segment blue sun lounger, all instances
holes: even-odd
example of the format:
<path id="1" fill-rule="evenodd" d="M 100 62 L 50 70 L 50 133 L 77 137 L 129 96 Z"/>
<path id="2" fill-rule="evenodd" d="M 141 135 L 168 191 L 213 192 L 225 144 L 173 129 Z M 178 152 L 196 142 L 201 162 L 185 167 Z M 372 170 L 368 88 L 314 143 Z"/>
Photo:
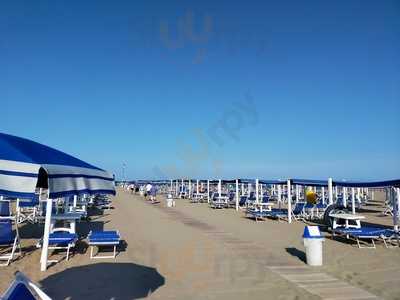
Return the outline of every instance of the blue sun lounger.
<path id="1" fill-rule="evenodd" d="M 20 272 L 15 272 L 15 279 L 10 286 L 2 296 L 0 296 L 0 300 L 51 300 L 51 298 L 47 295 L 35 284 L 24 275 Z"/>
<path id="2" fill-rule="evenodd" d="M 0 266 L 7 266 L 13 260 L 15 255 L 21 255 L 21 249 L 19 241 L 18 230 L 14 232 L 12 226 L 12 219 L 6 219 L 0 218 L 0 247 L 2 250 L 11 248 L 7 253 L 1 252 L 0 255 L 0 261 L 5 261 L 5 263 L 0 264 Z M 16 252 L 17 248 L 20 250 Z"/>
<path id="3" fill-rule="evenodd" d="M 366 226 L 359 228 L 348 228 L 340 227 L 336 228 L 332 231 L 333 237 L 337 234 L 344 236 L 348 239 L 350 238 L 355 240 L 357 242 L 358 248 L 371 248 L 376 249 L 375 240 L 379 241 L 383 241 L 386 248 L 389 248 L 388 241 L 391 245 L 393 237 L 398 241 L 399 236 L 395 232 L 395 231 L 390 229 L 377 227 L 372 227 Z M 372 243 L 367 243 L 369 239 Z"/>
<path id="4" fill-rule="evenodd" d="M 71 248 L 75 247 L 76 242 L 78 241 L 78 237 L 76 233 L 72 233 L 67 230 L 69 229 L 63 228 L 55 228 L 52 233 L 49 234 L 49 244 L 48 249 L 55 250 L 61 249 L 65 249 L 66 251 L 66 261 L 68 261 Z M 42 245 L 43 240 L 41 240 L 36 245 L 39 249 Z M 58 262 L 58 260 L 48 260 L 48 262 Z"/>
<path id="5" fill-rule="evenodd" d="M 120 235 L 118 231 L 91 231 L 88 236 L 88 241 L 89 245 L 91 248 L 90 253 L 90 257 L 91 259 L 102 258 L 115 258 L 116 256 L 116 247 L 119 245 L 120 241 Z M 111 256 L 105 256 L 93 255 L 93 248 L 96 247 L 100 247 L 103 246 L 113 246 L 113 255 Z"/>

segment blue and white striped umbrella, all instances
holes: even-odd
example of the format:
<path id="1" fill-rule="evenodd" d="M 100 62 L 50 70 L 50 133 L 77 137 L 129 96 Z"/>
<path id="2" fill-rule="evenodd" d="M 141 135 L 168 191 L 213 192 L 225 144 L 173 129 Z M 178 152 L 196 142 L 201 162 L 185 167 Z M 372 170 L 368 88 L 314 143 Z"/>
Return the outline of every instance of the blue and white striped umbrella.
<path id="1" fill-rule="evenodd" d="M 36 188 L 43 186 L 38 186 L 38 183 L 47 185 L 49 192 L 49 198 L 53 199 L 70 195 L 87 194 L 115 194 L 114 179 L 112 175 L 103 170 L 62 152 L 30 140 L 6 134 L 0 133 L 0 195 L 23 198 L 30 198 L 34 196 Z"/>

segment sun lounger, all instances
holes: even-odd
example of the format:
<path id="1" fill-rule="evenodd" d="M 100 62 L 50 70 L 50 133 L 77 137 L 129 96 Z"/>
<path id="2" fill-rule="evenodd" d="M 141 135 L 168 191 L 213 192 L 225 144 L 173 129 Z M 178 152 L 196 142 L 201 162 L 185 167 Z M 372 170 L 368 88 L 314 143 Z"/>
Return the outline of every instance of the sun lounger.
<path id="1" fill-rule="evenodd" d="M 90 257 L 91 259 L 102 258 L 115 258 L 116 256 L 116 247 L 119 245 L 120 241 L 120 235 L 118 231 L 91 231 L 88 236 L 88 243 L 91 248 L 90 253 Z M 94 256 L 93 253 L 93 248 L 96 247 L 100 247 L 103 246 L 113 246 L 113 255 L 111 256 L 100 256 L 98 255 Z"/>
<path id="2" fill-rule="evenodd" d="M 66 251 L 66 259 L 68 262 L 69 258 L 70 250 L 75 247 L 76 242 L 78 241 L 78 237 L 76 233 L 71 233 L 69 228 L 54 228 L 50 234 L 49 235 L 49 245 L 48 249 L 57 250 L 61 249 L 65 249 Z M 42 244 L 43 240 L 40 240 L 36 246 L 39 248 Z M 48 262 L 58 262 L 58 260 L 48 260 Z"/>
<path id="3" fill-rule="evenodd" d="M 297 203 L 296 203 L 292 211 L 292 215 L 295 220 L 304 220 L 304 211 L 305 203 L 303 202 L 299 202 Z M 288 217 L 288 213 L 287 209 L 272 209 L 271 212 L 271 217 L 272 217 L 280 219 L 285 219 Z"/>
<path id="4" fill-rule="evenodd" d="M 360 228 L 347 228 L 341 227 L 335 228 L 332 232 L 333 238 L 337 234 L 344 236 L 349 239 L 350 238 L 354 239 L 357 242 L 358 248 L 371 248 L 376 249 L 375 241 L 382 241 L 387 249 L 392 245 L 392 240 L 395 239 L 398 245 L 398 240 L 399 236 L 393 230 L 385 228 L 365 226 Z M 370 241 L 370 243 L 367 242 Z"/>
<path id="5" fill-rule="evenodd" d="M 51 298 L 42 291 L 39 287 L 23 274 L 20 272 L 15 272 L 15 279 L 10 286 L 0 298 L 0 300 L 51 300 Z"/>
<path id="6" fill-rule="evenodd" d="M 0 261 L 5 261 L 5 263 L 0 264 L 0 266 L 7 266 L 13 260 L 15 255 L 21 255 L 21 247 L 20 247 L 18 231 L 16 228 L 15 233 L 12 228 L 12 224 L 13 220 L 10 218 L 2 217 L 0 220 L 0 246 L 1 250 L 0 255 Z M 17 253 L 16 250 L 18 249 L 20 250 Z"/>

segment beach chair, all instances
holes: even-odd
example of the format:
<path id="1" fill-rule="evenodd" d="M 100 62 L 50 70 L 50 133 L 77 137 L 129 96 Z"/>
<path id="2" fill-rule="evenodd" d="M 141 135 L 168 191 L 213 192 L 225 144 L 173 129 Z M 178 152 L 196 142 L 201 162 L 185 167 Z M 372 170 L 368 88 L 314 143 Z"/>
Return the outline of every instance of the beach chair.
<path id="1" fill-rule="evenodd" d="M 346 228 L 342 227 L 336 228 L 332 231 L 332 238 L 337 234 L 344 236 L 348 239 L 352 239 L 356 241 L 359 248 L 370 248 L 375 249 L 376 245 L 375 241 L 382 241 L 387 249 L 393 246 L 394 239 L 397 243 L 397 246 L 399 246 L 399 234 L 394 232 L 394 230 L 385 228 L 369 226 L 365 226 L 360 228 Z M 367 242 L 370 241 L 370 243 Z"/>
<path id="2" fill-rule="evenodd" d="M 70 232 L 70 228 L 54 228 L 50 234 L 49 235 L 49 244 L 48 249 L 51 250 L 66 250 L 66 254 L 65 258 L 67 262 L 69 260 L 70 252 L 75 246 L 77 241 L 78 241 L 78 237 L 76 233 L 72 233 Z M 42 245 L 43 239 L 42 239 L 37 243 L 36 247 L 40 248 Z M 57 262 L 60 260 L 48 260 L 48 262 Z"/>
<path id="3" fill-rule="evenodd" d="M 118 231 L 90 231 L 90 232 L 87 238 L 88 239 L 88 243 L 91 249 L 90 250 L 90 258 L 93 259 L 116 258 L 116 247 L 119 245 L 120 241 L 120 235 Z M 97 255 L 93 255 L 93 251 L 94 247 L 100 248 L 102 246 L 112 246 L 113 248 L 113 255 L 111 256 L 107 256 L 103 255 L 101 256 Z"/>
<path id="4" fill-rule="evenodd" d="M 292 210 L 292 215 L 293 219 L 297 221 L 304 220 L 304 208 L 306 203 L 304 202 L 300 202 L 296 203 Z M 286 219 L 288 215 L 288 210 L 286 209 L 272 209 L 271 212 L 271 217 L 277 218 L 278 220 L 281 219 Z"/>
<path id="5" fill-rule="evenodd" d="M 27 200 L 23 200 L 19 199 L 17 200 L 17 204 L 16 211 L 18 225 L 19 224 L 26 222 L 26 221 L 33 224 L 37 221 L 36 219 L 38 211 L 39 199 L 38 195 L 35 195 L 35 197 L 31 199 Z"/>
<path id="6" fill-rule="evenodd" d="M 45 293 L 34 283 L 27 277 L 21 272 L 16 272 L 14 281 L 12 282 L 10 286 L 0 298 L 0 300 L 51 300 L 51 298 Z"/>
<path id="7" fill-rule="evenodd" d="M 13 223 L 14 219 L 11 217 L 0 217 L 0 246 L 1 250 L 0 255 L 0 261 L 5 261 L 5 263 L 1 263 L 0 266 L 7 266 L 13 260 L 16 255 L 21 255 L 22 253 L 20 245 L 18 230 L 17 225 L 15 231 L 13 231 Z M 16 252 L 17 248 L 20 251 Z"/>
<path id="8" fill-rule="evenodd" d="M 0 217 L 10 217 L 11 215 L 11 213 L 10 200 L 7 200 L 4 199 L 0 200 Z"/>

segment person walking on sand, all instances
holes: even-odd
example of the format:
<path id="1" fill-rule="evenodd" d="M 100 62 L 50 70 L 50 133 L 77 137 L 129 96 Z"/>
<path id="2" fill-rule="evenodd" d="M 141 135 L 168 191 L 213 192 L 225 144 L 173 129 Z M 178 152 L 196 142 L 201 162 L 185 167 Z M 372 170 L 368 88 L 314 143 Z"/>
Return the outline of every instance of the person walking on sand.
<path id="1" fill-rule="evenodd" d="M 145 197 L 148 198 L 146 197 L 150 195 L 151 188 L 152 190 L 152 185 L 149 183 L 148 183 L 145 188 Z"/>
<path id="2" fill-rule="evenodd" d="M 153 205 L 156 201 L 156 195 L 157 191 L 156 186 L 152 186 L 150 190 L 150 198 Z"/>

